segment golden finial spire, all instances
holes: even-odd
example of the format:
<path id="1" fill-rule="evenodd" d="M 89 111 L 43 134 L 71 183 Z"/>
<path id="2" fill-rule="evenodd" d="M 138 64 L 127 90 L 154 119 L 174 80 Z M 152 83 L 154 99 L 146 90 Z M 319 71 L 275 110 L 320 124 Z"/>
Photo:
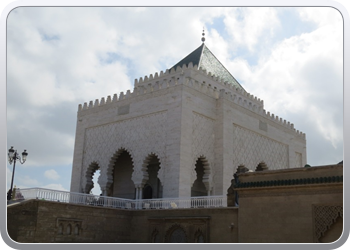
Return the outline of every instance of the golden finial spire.
<path id="1" fill-rule="evenodd" d="M 205 36 L 204 30 L 204 26 L 203 29 L 201 41 L 204 43 L 205 39 L 204 35 Z"/>

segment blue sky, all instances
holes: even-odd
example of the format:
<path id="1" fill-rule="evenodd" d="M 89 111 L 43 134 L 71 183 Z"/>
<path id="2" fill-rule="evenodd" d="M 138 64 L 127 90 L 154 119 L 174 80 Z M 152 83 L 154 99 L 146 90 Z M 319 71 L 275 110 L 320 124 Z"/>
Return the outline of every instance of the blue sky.
<path id="1" fill-rule="evenodd" d="M 134 79 L 166 70 L 201 45 L 201 34 L 204 26 L 206 36 L 206 44 L 209 48 L 248 92 L 264 100 L 265 109 L 293 123 L 296 129 L 306 133 L 307 143 L 307 161 L 311 166 L 337 163 L 343 159 L 343 30 L 341 14 L 333 8 L 294 8 L 290 7 L 224 8 L 213 7 L 199 8 L 159 8 L 120 8 L 19 7 L 10 13 L 7 22 L 7 146 L 14 146 L 20 153 L 25 149 L 29 152 L 27 163 L 16 165 L 15 186 L 20 187 L 40 187 L 69 190 L 73 155 L 77 105 L 133 88 Z M 7 177 L 11 176 L 12 166 L 7 163 Z"/>

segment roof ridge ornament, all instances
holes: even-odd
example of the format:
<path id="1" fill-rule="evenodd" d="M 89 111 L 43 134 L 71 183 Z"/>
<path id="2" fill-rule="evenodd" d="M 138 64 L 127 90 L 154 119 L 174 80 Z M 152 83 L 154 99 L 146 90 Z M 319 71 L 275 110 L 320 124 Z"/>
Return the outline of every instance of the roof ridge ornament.
<path id="1" fill-rule="evenodd" d="M 203 29 L 201 41 L 204 43 L 205 41 L 205 39 L 204 26 Z"/>

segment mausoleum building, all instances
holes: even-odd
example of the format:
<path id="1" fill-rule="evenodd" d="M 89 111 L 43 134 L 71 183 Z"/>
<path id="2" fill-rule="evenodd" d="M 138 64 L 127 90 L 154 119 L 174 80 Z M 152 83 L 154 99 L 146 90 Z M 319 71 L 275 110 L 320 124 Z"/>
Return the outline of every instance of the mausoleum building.
<path id="1" fill-rule="evenodd" d="M 79 105 L 78 111 L 71 186 L 71 192 L 89 193 L 94 185 L 100 185 L 103 195 L 131 199 L 139 199 L 225 195 L 238 166 L 243 165 L 254 172 L 259 163 L 264 162 L 269 170 L 303 167 L 306 163 L 306 143 L 305 134 L 295 129 L 293 124 L 265 110 L 263 100 L 247 92 L 242 86 L 220 62 L 203 42 L 200 46 L 178 63 L 166 71 L 135 80 L 134 89 Z M 100 169 L 99 183 L 93 183 L 93 174 Z"/>

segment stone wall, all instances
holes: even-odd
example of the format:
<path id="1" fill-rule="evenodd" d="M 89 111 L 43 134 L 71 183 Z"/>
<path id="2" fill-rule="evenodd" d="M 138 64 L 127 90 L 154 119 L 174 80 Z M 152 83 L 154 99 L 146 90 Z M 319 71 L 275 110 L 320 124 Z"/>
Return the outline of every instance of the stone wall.
<path id="1" fill-rule="evenodd" d="M 239 207 L 204 208 L 188 209 L 162 209 L 130 210 L 116 209 L 84 205 L 78 205 L 40 200 L 30 200 L 8 206 L 8 232 L 11 238 L 18 242 L 48 242 L 141 243 L 164 242 L 199 242 L 222 243 L 312 243 L 333 242 L 341 236 L 343 225 L 343 164 L 317 167 L 288 169 L 284 170 L 267 170 L 238 174 L 239 183 L 234 186 L 233 190 L 238 192 L 239 202 Z"/>
<path id="2" fill-rule="evenodd" d="M 208 209 L 202 208 L 196 209 L 179 209 L 157 210 L 149 210 L 135 211 L 132 221 L 132 225 L 134 225 L 133 242 L 152 242 L 151 234 L 158 230 L 160 237 L 158 242 L 167 242 L 166 236 L 170 233 L 172 227 L 181 227 L 184 231 L 187 237 L 188 242 L 195 242 L 195 234 L 200 231 L 204 233 L 204 242 L 217 243 L 233 243 L 238 242 L 238 219 L 237 221 L 238 212 L 238 208 L 212 208 Z M 231 230 L 231 222 L 234 225 Z"/>
<path id="3" fill-rule="evenodd" d="M 131 211 L 102 208 L 90 206 L 76 205 L 38 200 L 30 200 L 22 203 L 12 205 L 8 207 L 8 233 L 13 240 L 19 242 L 39 243 L 86 242 L 86 243 L 93 242 L 109 243 L 120 242 L 131 242 L 131 226 L 129 222 L 131 221 Z M 78 231 L 76 231 L 76 225 L 78 225 Z M 62 223 L 62 228 L 59 227 Z"/>
<path id="4" fill-rule="evenodd" d="M 328 166 L 305 168 L 247 173 L 238 175 L 240 183 L 237 189 L 239 197 L 239 221 L 244 223 L 239 223 L 239 242 L 252 243 L 297 243 L 330 242 L 337 240 L 341 235 L 340 225 L 342 225 L 343 215 L 343 165 Z"/>
<path id="5" fill-rule="evenodd" d="M 189 65 L 159 74 L 135 81 L 134 90 L 105 98 L 80 105 L 78 112 L 71 186 L 71 192 L 88 192 L 91 180 L 92 165 L 100 167 L 101 173 L 98 181 L 104 196 L 113 182 L 113 165 L 121 150 L 127 151 L 131 156 L 133 164 L 132 180 L 136 189 L 136 197 L 140 196 L 143 188 L 148 179 L 146 164 L 150 155 L 156 155 L 160 162 L 158 177 L 163 185 L 163 197 L 189 197 L 191 188 L 196 178 L 195 163 L 200 158 L 205 161 L 203 182 L 209 195 L 223 195 L 230 184 L 230 179 L 239 164 L 244 164 L 251 170 L 261 161 L 265 161 L 271 169 L 302 167 L 306 162 L 306 147 L 305 134 L 295 129 L 293 124 L 264 110 L 263 101 L 241 89 L 236 88 L 200 69 Z"/>
<path id="6" fill-rule="evenodd" d="M 22 242 L 34 242 L 35 235 L 37 223 L 38 213 L 38 202 L 30 201 L 26 202 L 9 205 L 7 211 L 7 226 L 8 234 L 13 241 Z"/>
<path id="7" fill-rule="evenodd" d="M 152 243 L 156 232 L 160 233 L 159 234 L 156 241 L 161 242 L 167 241 L 172 231 L 176 228 L 183 228 L 187 242 L 195 242 L 196 238 L 199 234 L 203 234 L 203 241 L 208 242 L 227 243 L 238 242 L 238 231 L 237 227 L 238 223 L 238 208 L 184 209 L 148 210 L 126 210 L 80 205 L 76 205 L 61 203 L 39 200 L 31 200 L 8 206 L 8 232 L 11 238 L 16 242 L 43 243 L 69 243 L 73 242 L 77 243 L 82 242 L 87 243 L 91 242 L 98 243 Z"/>

